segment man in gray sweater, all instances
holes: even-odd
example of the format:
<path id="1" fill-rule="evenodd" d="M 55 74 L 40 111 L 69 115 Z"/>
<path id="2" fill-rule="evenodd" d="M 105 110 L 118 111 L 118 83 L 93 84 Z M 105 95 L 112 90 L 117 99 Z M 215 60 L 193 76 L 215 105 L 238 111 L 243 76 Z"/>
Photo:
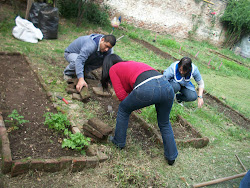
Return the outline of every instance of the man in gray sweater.
<path id="1" fill-rule="evenodd" d="M 66 80 L 71 78 L 75 75 L 78 79 L 78 82 L 76 86 L 77 91 L 81 91 L 82 87 L 88 87 L 88 86 L 84 79 L 84 75 L 86 76 L 89 72 L 102 66 L 104 57 L 112 53 L 113 53 L 113 48 L 116 44 L 116 40 L 115 36 L 111 35 L 93 34 L 86 36 L 82 36 L 73 41 L 65 50 L 64 57 L 70 64 L 65 68 L 64 73 L 64 79 Z"/>

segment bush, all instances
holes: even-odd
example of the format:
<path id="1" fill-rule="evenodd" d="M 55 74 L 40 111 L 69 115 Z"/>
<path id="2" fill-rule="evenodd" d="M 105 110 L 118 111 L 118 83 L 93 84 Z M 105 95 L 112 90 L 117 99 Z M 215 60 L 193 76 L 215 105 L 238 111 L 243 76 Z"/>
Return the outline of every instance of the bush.
<path id="1" fill-rule="evenodd" d="M 250 1 L 248 0 L 229 0 L 226 8 L 222 17 L 221 16 L 221 21 L 227 28 L 226 45 L 231 47 L 231 46 L 237 42 L 240 38 L 241 37 L 250 32 Z"/>
<path id="2" fill-rule="evenodd" d="M 86 1 L 87 0 L 58 0 L 57 4 L 60 14 L 61 15 L 66 18 L 76 18 L 77 26 L 81 24 L 83 20 L 86 20 L 91 23 L 102 25 L 110 24 L 108 12 L 108 7 L 101 8 L 100 6 L 94 3 Z"/>

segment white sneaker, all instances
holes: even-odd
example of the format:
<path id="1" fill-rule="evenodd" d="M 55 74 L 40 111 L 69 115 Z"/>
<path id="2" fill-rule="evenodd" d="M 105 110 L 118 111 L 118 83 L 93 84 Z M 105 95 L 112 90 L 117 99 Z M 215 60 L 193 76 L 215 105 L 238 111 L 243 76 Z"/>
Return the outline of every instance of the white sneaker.
<path id="1" fill-rule="evenodd" d="M 66 75 L 64 73 L 64 80 L 67 81 L 73 78 L 71 77 L 73 76 Z"/>

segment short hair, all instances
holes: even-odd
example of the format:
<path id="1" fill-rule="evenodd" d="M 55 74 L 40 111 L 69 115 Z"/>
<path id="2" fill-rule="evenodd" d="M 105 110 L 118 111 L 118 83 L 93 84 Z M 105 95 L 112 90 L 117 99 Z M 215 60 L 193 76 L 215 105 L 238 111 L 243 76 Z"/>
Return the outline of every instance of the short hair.
<path id="1" fill-rule="evenodd" d="M 104 35 L 103 38 L 104 38 L 104 42 L 108 42 L 113 46 L 111 47 L 115 46 L 116 42 L 116 37 L 113 35 Z"/>
<path id="2" fill-rule="evenodd" d="M 192 70 L 192 60 L 188 57 L 183 57 L 178 64 L 178 67 L 183 67 L 183 71 L 187 73 L 187 74 L 191 72 Z"/>

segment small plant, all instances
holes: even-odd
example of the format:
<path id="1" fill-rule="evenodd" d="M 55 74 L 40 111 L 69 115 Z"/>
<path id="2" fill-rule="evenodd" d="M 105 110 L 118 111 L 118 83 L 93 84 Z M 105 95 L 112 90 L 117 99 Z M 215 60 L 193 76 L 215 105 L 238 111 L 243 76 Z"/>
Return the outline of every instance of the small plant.
<path id="1" fill-rule="evenodd" d="M 85 154 L 84 148 L 90 144 L 90 138 L 86 137 L 81 133 L 78 133 L 74 134 L 69 130 L 70 124 L 69 120 L 68 120 L 66 115 L 61 113 L 54 113 L 48 112 L 44 114 L 45 118 L 45 120 L 44 124 L 49 126 L 49 128 L 54 129 L 58 131 L 62 131 L 63 133 L 67 138 L 63 140 L 62 144 L 62 148 L 63 148 L 67 147 L 81 152 L 81 154 Z"/>
<path id="2" fill-rule="evenodd" d="M 63 131 L 67 128 L 69 128 L 70 124 L 69 120 L 68 120 L 66 115 L 61 113 L 55 113 L 55 114 L 50 112 L 46 112 L 48 113 L 45 113 L 44 118 L 45 116 L 45 120 L 44 124 L 49 126 L 49 128 L 54 129 L 58 131 Z"/>
<path id="3" fill-rule="evenodd" d="M 68 147 L 69 148 L 74 149 L 81 152 L 81 154 L 85 154 L 85 152 L 84 147 L 88 146 L 90 143 L 91 138 L 90 140 L 90 138 L 86 137 L 81 133 L 77 132 L 79 133 L 72 134 L 71 132 L 68 132 L 69 138 L 70 139 L 64 139 L 62 143 L 62 148 Z"/>
<path id="4" fill-rule="evenodd" d="M 17 110 L 14 109 L 11 114 L 6 117 L 10 118 L 10 120 L 5 120 L 5 122 L 10 123 L 11 127 L 11 130 L 17 130 L 19 129 L 18 125 L 22 125 L 22 124 L 30 122 L 28 120 L 24 120 L 24 116 L 19 115 L 17 111 Z"/>

